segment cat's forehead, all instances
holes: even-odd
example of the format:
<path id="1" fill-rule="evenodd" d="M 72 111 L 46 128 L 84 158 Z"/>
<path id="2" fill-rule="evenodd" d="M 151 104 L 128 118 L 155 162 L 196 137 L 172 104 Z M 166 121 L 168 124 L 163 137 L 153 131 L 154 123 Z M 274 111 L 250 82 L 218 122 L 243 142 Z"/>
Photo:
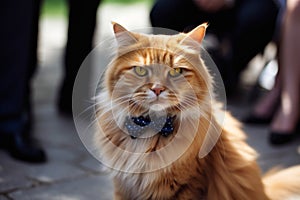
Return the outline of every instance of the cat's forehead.
<path id="1" fill-rule="evenodd" d="M 177 35 L 173 36 L 165 35 L 144 35 L 140 42 L 144 43 L 140 48 L 133 50 L 133 54 L 132 54 L 131 58 L 140 65 L 152 67 L 166 66 L 169 67 L 183 67 L 180 65 L 186 66 L 188 69 L 187 63 L 188 61 L 186 53 L 182 47 L 179 43 L 181 38 Z"/>
<path id="2" fill-rule="evenodd" d="M 162 49 L 150 47 L 151 48 L 147 48 L 141 49 L 137 52 L 132 54 L 134 55 L 130 57 L 132 58 L 132 60 L 131 64 L 135 66 L 142 66 L 150 68 L 158 68 L 163 69 L 180 67 L 184 67 L 189 68 L 189 64 L 187 58 L 186 60 L 184 56 L 175 54 L 174 52 L 166 50 L 167 49 Z"/>
<path id="3" fill-rule="evenodd" d="M 144 35 L 148 38 L 149 44 L 150 47 L 157 48 L 161 49 L 170 50 L 180 47 L 180 40 L 182 40 L 182 35 L 178 34 L 179 35 Z"/>

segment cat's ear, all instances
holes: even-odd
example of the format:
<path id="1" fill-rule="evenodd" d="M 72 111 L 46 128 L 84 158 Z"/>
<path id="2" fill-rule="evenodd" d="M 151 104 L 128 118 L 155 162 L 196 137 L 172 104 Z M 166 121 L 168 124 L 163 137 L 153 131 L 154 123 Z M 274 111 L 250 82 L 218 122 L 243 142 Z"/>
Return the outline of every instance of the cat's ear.
<path id="1" fill-rule="evenodd" d="M 205 35 L 206 29 L 208 27 L 208 23 L 204 23 L 200 25 L 195 28 L 191 31 L 186 34 L 187 37 L 183 40 L 183 41 L 189 38 L 193 39 L 194 40 L 200 44 L 203 40 Z"/>
<path id="2" fill-rule="evenodd" d="M 124 27 L 117 23 L 113 22 L 112 22 L 114 33 L 119 46 L 120 47 L 125 47 L 133 44 L 137 42 L 138 41 L 136 37 L 129 31 L 124 28 Z"/>

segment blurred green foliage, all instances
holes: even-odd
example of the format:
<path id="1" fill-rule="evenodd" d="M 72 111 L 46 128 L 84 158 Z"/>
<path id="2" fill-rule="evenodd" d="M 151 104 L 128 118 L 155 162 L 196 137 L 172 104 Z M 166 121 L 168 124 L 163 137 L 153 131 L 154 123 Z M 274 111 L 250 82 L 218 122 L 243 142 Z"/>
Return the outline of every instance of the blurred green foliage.
<path id="1" fill-rule="evenodd" d="M 127 4 L 132 3 L 147 2 L 151 2 L 148 0 L 103 0 L 103 3 L 120 3 Z"/>
<path id="2" fill-rule="evenodd" d="M 43 0 L 42 7 L 42 17 L 47 16 L 57 16 L 61 17 L 62 16 L 66 16 L 67 14 L 67 0 Z"/>
<path id="3" fill-rule="evenodd" d="M 69 0 L 45 0 L 43 1 L 42 10 L 42 16 L 56 16 L 58 17 L 67 16 L 67 1 Z M 149 5 L 151 5 L 151 3 L 155 0 L 102 0 L 101 4 L 113 3 L 118 4 L 126 4 L 139 3 L 143 3 L 143 2 Z"/>

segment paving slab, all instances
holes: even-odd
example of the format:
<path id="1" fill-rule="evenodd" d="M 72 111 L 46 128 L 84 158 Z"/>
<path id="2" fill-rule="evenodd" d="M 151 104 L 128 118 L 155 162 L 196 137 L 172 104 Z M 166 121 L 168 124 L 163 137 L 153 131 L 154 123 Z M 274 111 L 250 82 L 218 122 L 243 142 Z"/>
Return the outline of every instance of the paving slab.
<path id="1" fill-rule="evenodd" d="M 46 165 L 40 166 L 36 166 L 32 168 L 27 172 L 27 176 L 32 179 L 37 180 L 41 182 L 46 182 L 48 183 L 60 181 L 66 179 L 71 179 L 82 175 L 86 172 L 82 170 L 75 166 L 76 165 L 71 163 L 57 162 L 50 162 Z"/>
<path id="2" fill-rule="evenodd" d="M 267 171 L 271 168 L 279 166 L 285 167 L 300 164 L 300 155 L 298 151 L 300 141 L 299 137 L 287 145 L 279 146 L 274 146 L 270 145 L 268 140 L 269 128 L 268 126 L 261 126 L 245 125 L 244 130 L 246 133 L 248 138 L 247 140 L 250 146 L 251 146 L 256 150 L 259 155 L 258 162 L 263 171 Z"/>
<path id="3" fill-rule="evenodd" d="M 77 160 L 80 156 L 76 150 L 73 151 L 67 148 L 63 148 L 59 146 L 54 146 L 48 145 L 44 148 L 47 153 L 48 160 L 51 162 L 52 161 L 61 162 L 65 162 L 70 163 Z"/>
<path id="4" fill-rule="evenodd" d="M 48 200 L 90 200 L 94 199 L 101 200 L 112 200 L 113 189 L 112 185 L 107 176 L 86 176 L 88 177 L 83 177 L 79 179 L 66 182 L 61 182 L 56 184 L 50 185 L 46 185 L 39 187 L 26 190 L 22 190 L 11 193 L 9 196 L 15 200 L 39 200 L 43 199 Z"/>
<path id="5" fill-rule="evenodd" d="M 0 191 L 18 188 L 22 188 L 31 186 L 33 182 L 44 182 L 48 183 L 60 181 L 65 179 L 69 179 L 80 176 L 81 176 L 87 173 L 81 169 L 71 162 L 50 160 L 45 164 L 38 165 L 34 165 L 15 161 L 6 155 L 1 156 L 6 159 L 1 166 L 3 171 L 0 171 L 0 178 L 5 180 L 2 182 L 0 182 Z"/>
<path id="6" fill-rule="evenodd" d="M 13 161 L 7 154 L 1 151 L 0 152 L 0 159 L 1 157 L 0 166 L 0 194 L 19 189 L 21 188 L 25 188 L 30 187 L 33 185 L 33 181 L 27 178 L 25 174 L 23 173 L 24 168 L 28 168 L 28 166 L 24 166 L 20 167 L 17 162 Z"/>
<path id="7" fill-rule="evenodd" d="M 52 115 L 51 112 L 43 114 L 39 113 L 38 117 L 42 115 L 47 116 L 47 119 L 36 120 L 36 123 L 37 122 L 35 126 L 34 133 L 37 139 L 43 144 L 47 143 L 48 144 L 53 146 L 68 147 L 74 147 L 81 146 L 81 142 L 77 134 L 76 130 L 74 126 L 74 122 L 70 119 L 66 119 L 57 114 L 53 111 Z M 36 106 L 36 109 L 39 110 L 40 106 Z"/>
<path id="8" fill-rule="evenodd" d="M 79 163 L 79 167 L 80 166 L 85 169 L 89 171 L 90 171 L 98 173 L 106 173 L 106 168 L 96 159 L 90 155 L 86 157 Z"/>
<path id="9" fill-rule="evenodd" d="M 9 200 L 7 197 L 0 195 L 0 200 Z"/>
<path id="10" fill-rule="evenodd" d="M 282 168 L 300 164 L 300 150 L 299 152 L 300 144 L 300 137 L 296 138 L 291 142 L 287 145 L 279 146 L 274 146 L 270 145 L 268 140 L 269 134 L 269 125 L 256 125 L 242 124 L 242 128 L 247 136 L 247 141 L 249 145 L 257 151 L 258 155 L 258 163 L 261 168 L 263 172 L 265 172 L 275 167 L 282 167 Z M 227 107 L 228 111 L 232 113 L 233 116 L 240 120 L 241 120 L 249 113 L 252 104 L 249 104 L 249 94 L 245 94 L 245 97 L 239 97 L 241 101 L 234 100 L 229 102 Z"/>

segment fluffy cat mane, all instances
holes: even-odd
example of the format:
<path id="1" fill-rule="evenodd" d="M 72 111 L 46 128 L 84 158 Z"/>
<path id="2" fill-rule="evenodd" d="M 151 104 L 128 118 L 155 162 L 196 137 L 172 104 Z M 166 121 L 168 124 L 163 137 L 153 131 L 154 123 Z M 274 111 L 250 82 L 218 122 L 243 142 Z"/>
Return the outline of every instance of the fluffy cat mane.
<path id="1" fill-rule="evenodd" d="M 100 94 L 96 97 L 97 103 L 97 118 L 98 130 L 94 138 L 95 144 L 99 149 L 99 153 L 103 163 L 112 168 L 111 173 L 114 181 L 115 191 L 115 199 L 207 199 L 211 200 L 220 199 L 228 200 L 237 199 L 286 199 L 289 195 L 300 193 L 300 186 L 294 183 L 300 183 L 300 167 L 296 167 L 292 170 L 278 172 L 273 175 L 268 176 L 263 180 L 256 162 L 256 153 L 245 141 L 245 135 L 242 131 L 239 123 L 228 113 L 222 110 L 219 105 L 214 99 L 213 86 L 213 80 L 199 55 L 207 24 L 203 24 L 186 34 L 182 33 L 174 36 L 156 36 L 139 34 L 128 31 L 119 24 L 114 23 L 113 27 L 119 47 L 117 57 L 111 61 L 106 71 Z M 181 66 L 187 67 L 185 76 L 189 87 L 181 85 L 178 90 L 188 91 L 192 88 L 193 94 L 186 105 L 181 108 L 174 106 L 167 107 L 166 112 L 176 116 L 175 127 L 175 133 L 167 137 L 157 134 L 150 137 L 132 139 L 123 126 L 128 113 L 138 116 L 146 112 L 142 106 L 135 109 L 130 109 L 132 96 L 128 96 L 129 91 L 133 92 L 133 87 L 140 84 L 129 71 L 134 66 L 150 66 L 159 63 L 170 67 Z M 291 181 L 285 180 L 285 187 L 278 186 L 282 174 L 287 174 L 295 179 Z M 174 105 L 183 104 L 174 98 Z M 224 116 L 224 121 L 218 119 L 218 115 Z M 206 153 L 202 156 L 201 152 L 205 146 Z M 171 87 L 169 97 L 176 88 Z M 156 80 L 149 80 L 150 84 Z M 177 95 L 183 98 L 184 94 Z"/>

